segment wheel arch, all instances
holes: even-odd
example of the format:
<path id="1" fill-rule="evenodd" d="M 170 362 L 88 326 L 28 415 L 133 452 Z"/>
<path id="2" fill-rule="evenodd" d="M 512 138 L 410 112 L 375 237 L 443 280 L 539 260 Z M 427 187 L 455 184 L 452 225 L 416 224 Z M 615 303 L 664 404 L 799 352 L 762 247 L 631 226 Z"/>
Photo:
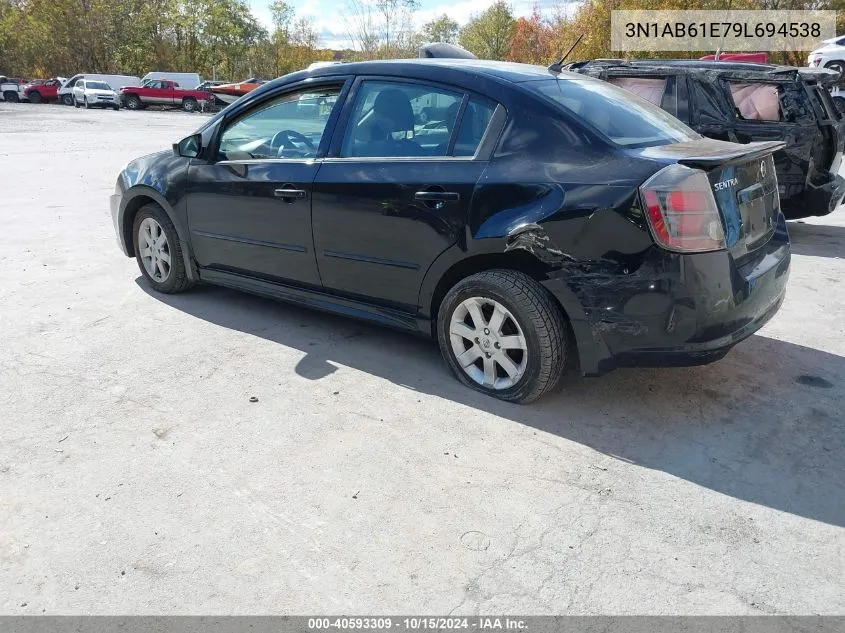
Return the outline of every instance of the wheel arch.
<path id="1" fill-rule="evenodd" d="M 178 235 L 188 278 L 192 281 L 198 278 L 186 229 L 182 224 L 171 206 L 161 194 L 153 189 L 145 186 L 136 186 L 125 193 L 121 204 L 119 224 L 121 233 L 121 240 L 125 247 L 125 251 L 129 257 L 134 257 L 134 244 L 133 225 L 138 212 L 144 206 L 148 204 L 154 204 L 162 209 L 167 215 L 173 224 Z"/>
<path id="2" fill-rule="evenodd" d="M 441 303 L 451 288 L 463 279 L 484 270 L 499 269 L 515 270 L 524 273 L 545 287 L 557 306 L 569 331 L 570 357 L 580 368 L 583 373 L 594 375 L 601 358 L 607 355 L 605 350 L 594 349 L 596 344 L 581 302 L 566 282 L 565 274 L 525 250 L 518 250 L 480 253 L 468 256 L 456 257 L 453 251 L 465 254 L 455 246 L 438 258 L 428 271 L 421 287 L 419 305 L 422 316 L 427 317 L 433 339 L 437 337 L 437 317 Z"/>

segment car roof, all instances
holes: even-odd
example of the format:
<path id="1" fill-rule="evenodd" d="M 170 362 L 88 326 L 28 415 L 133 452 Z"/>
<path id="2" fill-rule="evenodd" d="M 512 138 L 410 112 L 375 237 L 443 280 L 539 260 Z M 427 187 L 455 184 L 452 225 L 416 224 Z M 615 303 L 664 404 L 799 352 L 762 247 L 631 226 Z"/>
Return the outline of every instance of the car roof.
<path id="1" fill-rule="evenodd" d="M 593 68 L 652 70 L 659 72 L 673 71 L 678 72 L 714 71 L 734 75 L 738 78 L 749 79 L 758 78 L 794 80 L 797 75 L 803 79 L 829 83 L 838 79 L 839 75 L 830 69 L 786 66 L 782 65 L 742 62 L 707 60 L 664 60 L 660 59 L 644 60 L 599 59 L 580 62 L 574 62 L 566 67 L 579 70 Z"/>
<path id="2" fill-rule="evenodd" d="M 344 63 L 316 68 L 307 72 L 311 76 L 386 74 L 395 75 L 406 71 L 413 74 L 432 68 L 448 69 L 469 75 L 482 75 L 513 83 L 519 83 L 553 78 L 566 79 L 582 79 L 582 76 L 569 72 L 554 73 L 544 66 L 489 60 L 445 58 L 414 58 L 412 59 L 383 60 Z"/>

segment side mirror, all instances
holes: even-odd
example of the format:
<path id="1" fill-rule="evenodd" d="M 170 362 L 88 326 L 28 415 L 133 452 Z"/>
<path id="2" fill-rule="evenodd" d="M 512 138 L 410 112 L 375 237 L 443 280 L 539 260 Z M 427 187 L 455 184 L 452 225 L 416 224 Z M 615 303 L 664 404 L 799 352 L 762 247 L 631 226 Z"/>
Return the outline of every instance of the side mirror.
<path id="1" fill-rule="evenodd" d="M 200 134 L 195 134 L 185 138 L 173 145 L 173 150 L 175 154 L 182 157 L 193 158 L 198 157 L 202 147 L 202 138 Z"/>

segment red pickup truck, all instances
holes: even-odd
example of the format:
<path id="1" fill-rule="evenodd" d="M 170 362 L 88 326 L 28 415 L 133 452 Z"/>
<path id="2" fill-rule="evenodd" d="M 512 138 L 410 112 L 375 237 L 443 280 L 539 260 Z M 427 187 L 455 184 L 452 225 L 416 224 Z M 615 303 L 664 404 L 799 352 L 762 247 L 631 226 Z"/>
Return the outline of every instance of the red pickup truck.
<path id="1" fill-rule="evenodd" d="M 151 80 L 139 87 L 129 86 L 121 88 L 121 96 L 126 108 L 133 110 L 141 109 L 149 105 L 160 105 L 180 107 L 187 112 L 198 110 L 202 101 L 214 103 L 214 95 L 208 91 L 182 89 L 177 82 L 169 80 Z"/>
<path id="2" fill-rule="evenodd" d="M 58 100 L 58 91 L 64 81 L 60 78 L 52 78 L 46 81 L 34 82 L 24 86 L 24 96 L 32 103 L 39 103 Z"/>

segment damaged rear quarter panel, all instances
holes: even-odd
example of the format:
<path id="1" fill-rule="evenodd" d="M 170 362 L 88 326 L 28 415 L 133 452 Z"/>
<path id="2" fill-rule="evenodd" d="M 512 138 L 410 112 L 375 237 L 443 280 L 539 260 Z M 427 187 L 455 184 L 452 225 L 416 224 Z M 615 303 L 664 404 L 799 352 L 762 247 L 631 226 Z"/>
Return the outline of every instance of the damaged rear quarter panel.
<path id="1" fill-rule="evenodd" d="M 657 314 L 662 321 L 668 319 L 675 299 L 680 263 L 677 257 L 668 257 L 655 247 L 638 201 L 638 186 L 663 165 L 657 161 L 633 160 L 609 153 L 600 160 L 588 155 L 580 164 L 560 162 L 546 165 L 539 173 L 535 162 L 529 167 L 519 159 L 494 160 L 483 175 L 476 190 L 470 221 L 470 247 L 476 251 L 527 254 L 543 265 L 546 286 L 560 301 L 575 331 L 582 371 L 588 374 L 600 373 L 604 361 L 609 360 L 617 341 L 648 340 L 648 323 Z M 678 315 L 678 322 L 684 327 L 682 315 Z"/>

